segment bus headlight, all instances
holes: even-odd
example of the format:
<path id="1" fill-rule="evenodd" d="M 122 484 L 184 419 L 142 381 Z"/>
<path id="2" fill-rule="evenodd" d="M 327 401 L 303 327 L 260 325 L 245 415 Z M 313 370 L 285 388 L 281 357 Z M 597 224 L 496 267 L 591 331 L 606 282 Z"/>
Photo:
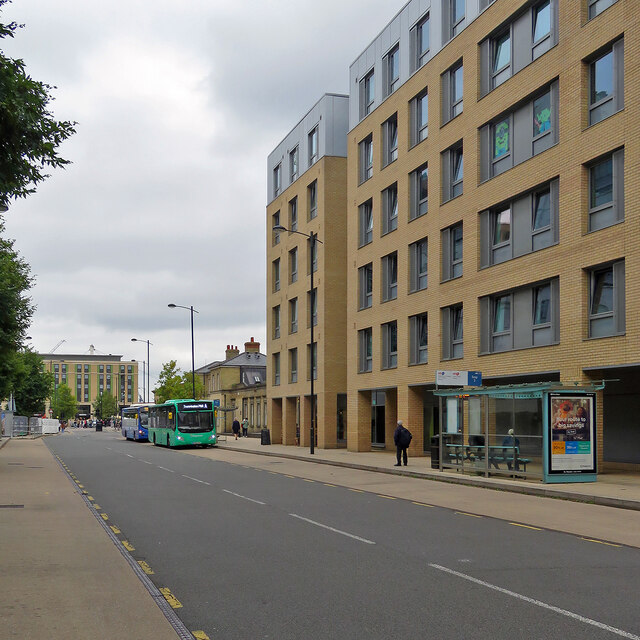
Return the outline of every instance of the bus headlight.
<path id="1" fill-rule="evenodd" d="M 182 436 L 178 435 L 176 437 L 177 440 L 183 441 L 185 439 Z"/>

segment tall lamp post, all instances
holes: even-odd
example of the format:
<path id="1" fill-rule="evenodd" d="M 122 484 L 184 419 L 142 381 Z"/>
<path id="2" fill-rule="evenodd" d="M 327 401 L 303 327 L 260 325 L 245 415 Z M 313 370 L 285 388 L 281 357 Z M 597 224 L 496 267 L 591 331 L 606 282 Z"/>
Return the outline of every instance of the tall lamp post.
<path id="1" fill-rule="evenodd" d="M 194 345 L 194 326 L 193 321 L 194 317 L 193 314 L 199 312 L 194 309 L 192 305 L 188 307 L 171 303 L 167 305 L 170 308 L 182 308 L 190 311 L 191 317 L 191 343 L 192 365 L 192 385 L 193 399 L 196 400 L 195 385 L 195 368 Z"/>
<path id="2" fill-rule="evenodd" d="M 311 260 L 310 271 L 311 307 L 312 315 L 310 325 L 310 338 L 311 342 L 310 351 L 310 383 L 311 405 L 310 444 L 310 454 L 314 454 L 315 436 L 315 427 L 316 417 L 314 383 L 314 365 L 317 365 L 314 350 L 314 331 L 313 310 L 314 304 L 317 304 L 316 297 L 314 290 L 314 268 L 313 261 L 316 249 L 316 243 L 324 244 L 318 238 L 316 233 L 312 232 L 308 234 L 295 230 L 288 229 L 282 225 L 275 225 L 272 230 L 278 232 L 284 231 L 301 235 L 309 239 L 310 247 Z"/>
<path id="3" fill-rule="evenodd" d="M 147 402 L 150 402 L 150 379 L 149 356 L 149 345 L 152 344 L 148 339 L 144 339 L 132 338 L 131 341 L 134 342 L 146 342 L 147 346 L 147 395 L 146 393 L 147 398 Z M 144 376 L 143 378 L 143 386 L 144 384 Z M 143 388 L 144 390 L 144 385 Z"/>

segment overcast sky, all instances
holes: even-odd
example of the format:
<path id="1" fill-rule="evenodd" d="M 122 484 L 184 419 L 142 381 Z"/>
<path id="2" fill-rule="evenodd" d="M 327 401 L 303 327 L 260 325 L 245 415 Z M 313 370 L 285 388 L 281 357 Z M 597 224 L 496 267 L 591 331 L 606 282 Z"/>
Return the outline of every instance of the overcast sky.
<path id="1" fill-rule="evenodd" d="M 152 388 L 162 363 L 174 358 L 185 371 L 191 369 L 190 312 L 166 307 L 168 303 L 195 307 L 196 367 L 223 358 L 226 344 L 242 345 L 253 336 L 266 353 L 265 266 L 266 157 L 325 92 L 348 93 L 348 67 L 404 4 L 404 0 L 172 0 L 15 0 L 0 13 L 0 21 L 26 24 L 13 39 L 0 40 L 0 48 L 9 56 L 24 59 L 31 77 L 55 86 L 52 109 L 56 118 L 77 121 L 77 133 L 60 148 L 60 154 L 74 163 L 56 172 L 30 198 L 13 203 L 5 217 L 7 233 L 37 279 L 31 293 L 37 308 L 29 333 L 33 349 L 47 353 L 62 339 L 66 341 L 56 353 L 84 354 L 92 343 L 98 353 L 122 354 L 124 359 L 146 360 L 146 345 L 130 342 L 131 337 L 151 340 Z"/>

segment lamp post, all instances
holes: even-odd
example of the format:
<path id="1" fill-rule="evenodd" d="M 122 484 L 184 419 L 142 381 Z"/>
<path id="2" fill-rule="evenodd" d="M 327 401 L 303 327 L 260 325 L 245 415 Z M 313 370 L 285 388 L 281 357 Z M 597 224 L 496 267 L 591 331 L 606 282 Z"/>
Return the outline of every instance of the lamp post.
<path id="1" fill-rule="evenodd" d="M 150 379 L 149 356 L 149 345 L 152 344 L 148 339 L 144 339 L 132 338 L 131 341 L 134 342 L 140 341 L 141 342 L 146 342 L 147 346 L 147 395 L 146 393 L 147 398 L 147 402 L 150 402 Z M 144 373 L 143 375 L 143 392 L 144 390 Z"/>
<path id="2" fill-rule="evenodd" d="M 309 239 L 311 258 L 310 271 L 310 282 L 311 296 L 310 301 L 311 305 L 310 338 L 311 342 L 310 351 L 310 383 L 311 405 L 310 444 L 310 454 L 314 454 L 316 413 L 315 406 L 314 377 L 314 365 L 317 359 L 314 353 L 314 327 L 313 310 L 314 304 L 317 304 L 316 295 L 314 291 L 314 268 L 313 261 L 316 249 L 316 243 L 324 244 L 322 242 L 313 231 L 309 234 L 295 230 L 291 230 L 281 225 L 275 225 L 272 230 L 277 232 L 284 231 L 301 235 Z"/>
<path id="3" fill-rule="evenodd" d="M 195 385 L 195 368 L 194 345 L 194 331 L 193 316 L 194 312 L 198 314 L 198 311 L 194 309 L 192 305 L 188 307 L 171 303 L 167 305 L 170 308 L 182 308 L 190 311 L 191 317 L 191 343 L 192 365 L 192 387 L 193 399 L 196 400 Z"/>

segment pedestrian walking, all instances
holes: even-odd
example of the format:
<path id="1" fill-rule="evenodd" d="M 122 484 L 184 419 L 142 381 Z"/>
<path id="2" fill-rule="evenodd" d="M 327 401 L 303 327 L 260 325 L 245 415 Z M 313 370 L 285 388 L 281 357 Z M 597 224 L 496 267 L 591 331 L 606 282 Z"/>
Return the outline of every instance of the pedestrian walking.
<path id="1" fill-rule="evenodd" d="M 235 440 L 238 440 L 238 436 L 240 432 L 240 423 L 237 418 L 234 418 L 232 425 L 232 430 L 235 437 Z"/>
<path id="2" fill-rule="evenodd" d="M 248 430 L 249 422 L 247 418 L 245 417 L 242 422 L 242 433 L 243 437 L 248 437 Z"/>
<path id="3" fill-rule="evenodd" d="M 403 426 L 403 420 L 398 420 L 396 429 L 394 433 L 394 443 L 396 446 L 397 463 L 393 466 L 401 466 L 401 458 L 403 461 L 405 466 L 407 466 L 408 460 L 407 449 L 412 441 L 412 435 L 410 431 Z"/>

